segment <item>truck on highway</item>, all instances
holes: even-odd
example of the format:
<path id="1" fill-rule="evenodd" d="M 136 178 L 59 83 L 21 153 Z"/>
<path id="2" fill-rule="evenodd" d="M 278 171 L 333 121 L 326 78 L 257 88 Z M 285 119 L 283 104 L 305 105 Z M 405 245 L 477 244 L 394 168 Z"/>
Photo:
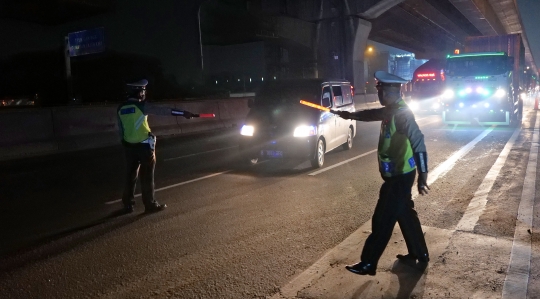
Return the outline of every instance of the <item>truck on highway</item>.
<path id="1" fill-rule="evenodd" d="M 443 122 L 447 124 L 467 124 L 476 123 L 490 125 L 516 125 L 522 122 L 523 103 L 521 96 L 524 80 L 524 56 L 525 52 L 521 34 L 508 34 L 510 35 L 493 36 L 467 37 L 465 44 L 465 50 L 463 54 L 448 55 L 446 59 L 445 76 L 445 90 L 443 94 Z"/>
<path id="2" fill-rule="evenodd" d="M 431 59 L 420 66 L 414 71 L 412 81 L 412 88 L 408 105 L 414 112 L 421 111 L 434 112 L 439 113 L 442 107 L 441 102 L 441 97 L 444 91 L 445 75 L 444 70 L 446 62 L 444 59 Z"/>

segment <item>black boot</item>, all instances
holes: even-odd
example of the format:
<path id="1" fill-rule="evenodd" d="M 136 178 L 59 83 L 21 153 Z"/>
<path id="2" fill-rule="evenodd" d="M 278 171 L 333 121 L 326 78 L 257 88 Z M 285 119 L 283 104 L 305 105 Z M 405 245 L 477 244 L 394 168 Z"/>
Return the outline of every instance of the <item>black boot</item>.
<path id="1" fill-rule="evenodd" d="M 160 204 L 156 203 L 150 206 L 147 206 L 145 209 L 145 213 L 153 213 L 158 212 L 163 210 L 168 206 L 165 204 Z"/>
<path id="2" fill-rule="evenodd" d="M 370 275 L 372 276 L 376 274 L 376 265 L 369 263 L 363 262 L 362 262 L 352 265 L 347 265 L 345 268 L 351 272 L 360 275 Z"/>

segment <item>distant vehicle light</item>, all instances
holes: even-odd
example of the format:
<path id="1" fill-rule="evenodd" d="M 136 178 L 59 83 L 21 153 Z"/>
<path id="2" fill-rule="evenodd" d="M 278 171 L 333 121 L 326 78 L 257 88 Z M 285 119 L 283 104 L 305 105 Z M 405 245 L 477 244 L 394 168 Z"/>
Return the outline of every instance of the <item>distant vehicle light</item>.
<path id="1" fill-rule="evenodd" d="M 464 107 L 464 103 L 459 103 L 459 107 L 462 108 Z"/>
<path id="2" fill-rule="evenodd" d="M 419 108 L 419 103 L 415 101 L 413 101 L 408 104 L 409 108 L 413 111 L 417 111 Z"/>
<path id="3" fill-rule="evenodd" d="M 476 90 L 477 93 L 482 94 L 483 94 L 484 90 L 482 87 L 477 87 Z"/>
<path id="4" fill-rule="evenodd" d="M 244 136 L 253 136 L 254 132 L 254 127 L 249 125 L 243 125 L 241 129 L 240 134 Z"/>
<path id="5" fill-rule="evenodd" d="M 499 89 L 495 92 L 495 96 L 499 98 L 501 98 L 505 96 L 506 95 L 506 91 L 503 89 Z"/>
<path id="6" fill-rule="evenodd" d="M 439 109 L 440 108 L 440 104 L 438 103 L 434 103 L 432 106 L 433 109 Z"/>
<path id="7" fill-rule="evenodd" d="M 467 93 L 471 93 L 472 92 L 472 88 L 469 87 L 465 89 L 466 94 Z"/>
<path id="8" fill-rule="evenodd" d="M 421 78 L 431 78 L 435 77 L 435 73 L 420 73 L 416 75 L 418 76 L 416 77 Z"/>
<path id="9" fill-rule="evenodd" d="M 454 97 L 454 91 L 450 89 L 446 89 L 448 90 L 445 90 L 442 96 L 442 97 L 446 99 L 450 99 Z"/>
<path id="10" fill-rule="evenodd" d="M 484 106 L 485 108 L 489 108 L 490 104 L 489 106 L 489 103 L 485 103 Z"/>
<path id="11" fill-rule="evenodd" d="M 293 136 L 296 137 L 304 137 L 313 136 L 317 134 L 317 128 L 314 126 L 309 126 L 303 125 L 295 128 Z"/>
<path id="12" fill-rule="evenodd" d="M 521 93 L 520 96 L 521 99 L 525 100 L 527 98 L 527 94 L 525 93 Z"/>

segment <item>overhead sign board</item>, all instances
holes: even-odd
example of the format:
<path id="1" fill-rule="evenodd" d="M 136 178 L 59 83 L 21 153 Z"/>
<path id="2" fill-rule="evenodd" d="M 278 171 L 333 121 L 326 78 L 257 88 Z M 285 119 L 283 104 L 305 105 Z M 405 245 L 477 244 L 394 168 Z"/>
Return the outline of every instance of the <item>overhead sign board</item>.
<path id="1" fill-rule="evenodd" d="M 78 56 L 96 53 L 102 52 L 105 50 L 104 35 L 104 27 L 70 33 L 68 34 L 69 48 L 69 53 L 70 57 Z"/>

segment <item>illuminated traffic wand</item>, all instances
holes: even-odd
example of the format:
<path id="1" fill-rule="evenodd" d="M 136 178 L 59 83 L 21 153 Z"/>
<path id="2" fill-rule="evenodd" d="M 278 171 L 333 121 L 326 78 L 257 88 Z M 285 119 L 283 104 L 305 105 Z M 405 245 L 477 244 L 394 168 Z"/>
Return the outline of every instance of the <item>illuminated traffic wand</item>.
<path id="1" fill-rule="evenodd" d="M 192 117 L 207 118 L 215 118 L 215 114 L 209 113 L 202 113 L 200 114 L 192 114 Z"/>
<path id="2" fill-rule="evenodd" d="M 315 104 L 307 101 L 301 100 L 300 99 L 300 104 L 301 104 L 314 108 L 324 111 L 329 112 L 333 112 L 328 108 L 324 107 L 320 105 Z"/>

